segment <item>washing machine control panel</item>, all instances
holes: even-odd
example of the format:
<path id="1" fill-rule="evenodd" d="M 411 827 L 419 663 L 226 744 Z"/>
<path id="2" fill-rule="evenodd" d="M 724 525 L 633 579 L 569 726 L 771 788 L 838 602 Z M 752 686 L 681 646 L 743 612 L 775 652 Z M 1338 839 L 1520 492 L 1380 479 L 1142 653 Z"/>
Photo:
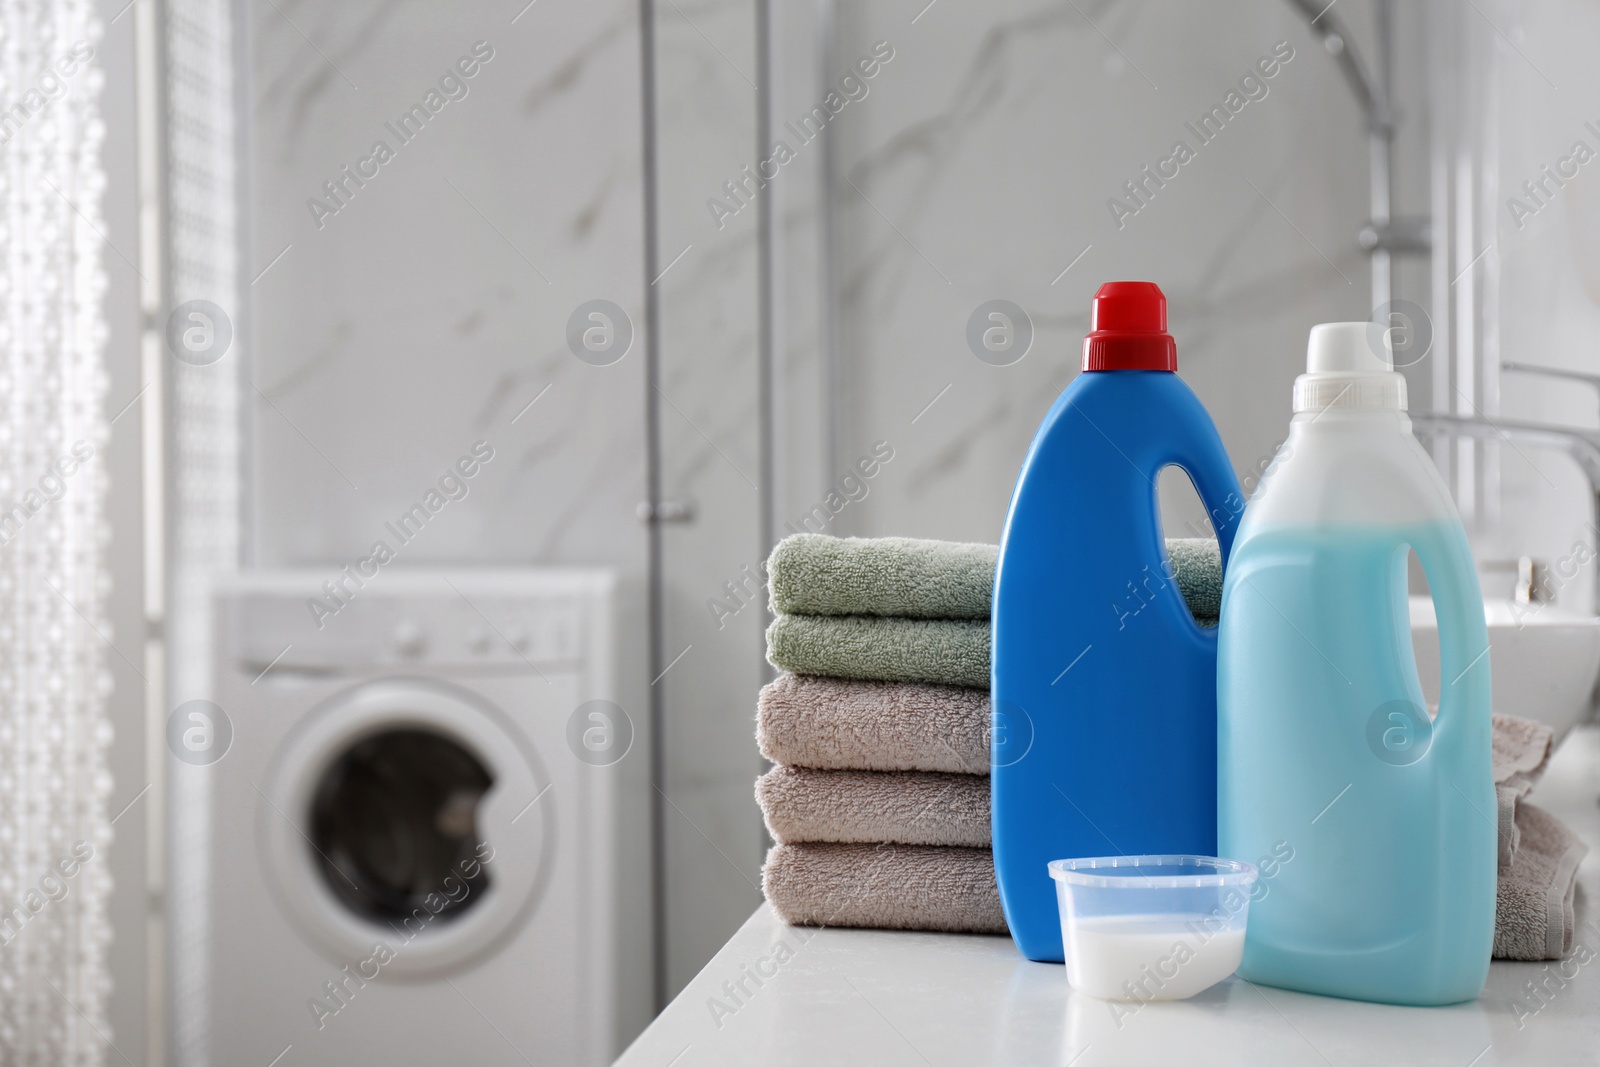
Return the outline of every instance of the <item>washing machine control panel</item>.
<path id="1" fill-rule="evenodd" d="M 436 665 L 454 662 L 476 666 L 498 663 L 559 663 L 577 660 L 582 650 L 578 638 L 580 621 L 576 616 L 544 611 L 533 614 L 513 609 L 502 612 L 499 624 L 486 618 L 462 618 L 426 619 L 419 616 L 402 616 L 389 627 L 384 638 L 385 649 L 395 661 Z"/>
<path id="2" fill-rule="evenodd" d="M 585 654 L 586 633 L 593 629 L 592 600 L 559 591 L 497 588 L 491 582 L 464 583 L 460 578 L 442 579 L 431 588 L 416 576 L 397 577 L 337 596 L 308 597 L 301 603 L 273 592 L 235 594 L 222 606 L 221 623 L 232 628 L 240 669 L 261 671 L 271 664 L 274 672 L 340 672 L 399 665 L 434 670 L 546 671 L 580 663 Z"/>

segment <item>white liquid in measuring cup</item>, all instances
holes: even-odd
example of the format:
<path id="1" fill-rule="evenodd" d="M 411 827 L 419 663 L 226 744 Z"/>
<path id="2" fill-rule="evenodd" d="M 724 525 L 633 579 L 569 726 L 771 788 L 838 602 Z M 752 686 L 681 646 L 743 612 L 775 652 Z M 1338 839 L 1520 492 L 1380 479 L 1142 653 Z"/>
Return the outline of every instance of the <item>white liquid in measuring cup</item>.
<path id="1" fill-rule="evenodd" d="M 1221 926 L 1214 917 L 1198 915 L 1127 916 L 1123 915 L 1073 919 L 1065 930 L 1067 974 L 1072 985 L 1082 992 L 1105 999 L 1138 1001 L 1186 999 L 1234 973 L 1243 955 L 1245 925 Z"/>

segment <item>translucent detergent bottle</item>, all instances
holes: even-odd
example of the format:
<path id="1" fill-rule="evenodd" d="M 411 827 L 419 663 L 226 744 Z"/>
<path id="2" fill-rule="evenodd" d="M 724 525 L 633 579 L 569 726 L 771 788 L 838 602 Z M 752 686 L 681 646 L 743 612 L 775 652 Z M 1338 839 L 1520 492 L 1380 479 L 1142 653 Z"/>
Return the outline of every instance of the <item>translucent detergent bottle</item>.
<path id="1" fill-rule="evenodd" d="M 1275 856 L 1273 877 L 1262 877 L 1251 905 L 1241 975 L 1252 981 L 1315 993 L 1405 1005 L 1438 1005 L 1475 998 L 1484 987 L 1491 954 L 1496 900 L 1497 808 L 1491 773 L 1490 672 L 1485 618 L 1476 573 L 1459 517 L 1431 460 L 1410 432 L 1404 378 L 1394 371 L 1383 326 L 1336 322 L 1312 329 L 1306 374 L 1296 380 L 1291 432 L 1244 516 L 1225 581 L 1219 640 L 1218 822 L 1220 855 L 1254 861 Z M 1422 564 L 1436 606 L 1442 658 L 1442 698 L 1434 720 L 1424 703 L 1411 647 L 1407 605 L 1407 548 Z"/>
<path id="2" fill-rule="evenodd" d="M 993 606 L 992 836 L 997 879 L 1010 932 L 1030 960 L 1063 961 L 1063 941 L 1049 861 L 1122 854 L 1216 854 L 1216 631 L 1197 625 L 1174 579 L 1157 510 L 1157 475 L 1170 464 L 1185 470 L 1199 491 L 1227 556 L 1243 497 L 1217 431 L 1198 399 L 1176 374 L 1175 342 L 1166 332 L 1166 300 L 1150 282 L 1113 282 L 1098 290 L 1080 374 L 1056 400 L 1031 445 L 1016 486 L 1000 550 Z"/>

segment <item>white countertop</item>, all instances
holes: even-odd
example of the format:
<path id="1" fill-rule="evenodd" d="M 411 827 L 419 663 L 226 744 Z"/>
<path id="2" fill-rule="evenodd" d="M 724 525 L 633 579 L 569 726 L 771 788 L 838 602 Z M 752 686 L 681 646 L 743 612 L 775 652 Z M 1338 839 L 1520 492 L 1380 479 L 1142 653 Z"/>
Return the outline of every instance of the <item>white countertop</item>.
<path id="1" fill-rule="evenodd" d="M 1589 725 L 1570 735 L 1531 798 L 1566 821 L 1592 848 L 1580 867 L 1575 947 L 1566 964 L 1494 962 L 1483 996 L 1473 1003 L 1445 1008 L 1400 1008 L 1305 995 L 1230 978 L 1188 1002 L 1151 1003 L 1118 1020 L 1109 1004 L 1071 991 L 1063 967 L 1023 960 L 1009 938 L 785 926 L 763 905 L 617 1062 L 622 1067 L 863 1063 L 877 1065 L 1072 1064 L 1077 1065 L 1254 1063 L 1336 1065 L 1377 1062 L 1469 1067 L 1509 1064 L 1600 1064 L 1600 766 L 1600 729 Z M 1524 988 L 1529 979 L 1547 982 L 1544 1003 Z"/>

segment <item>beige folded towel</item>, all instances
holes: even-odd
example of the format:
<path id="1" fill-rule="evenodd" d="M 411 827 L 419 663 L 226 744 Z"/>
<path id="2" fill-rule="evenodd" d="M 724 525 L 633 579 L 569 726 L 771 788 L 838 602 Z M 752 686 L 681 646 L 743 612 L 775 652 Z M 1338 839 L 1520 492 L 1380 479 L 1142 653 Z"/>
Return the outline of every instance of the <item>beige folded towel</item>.
<path id="1" fill-rule="evenodd" d="M 1495 714 L 1492 721 L 1492 774 L 1496 786 L 1498 817 L 1499 868 L 1503 872 L 1509 868 L 1519 845 L 1520 822 L 1516 817 L 1518 804 L 1542 775 L 1550 757 L 1554 733 L 1549 727 L 1534 721 L 1514 716 Z"/>
<path id="2" fill-rule="evenodd" d="M 996 884 L 992 855 L 988 849 L 921 846 L 818 843 L 776 845 L 769 851 L 763 873 L 763 892 L 774 913 L 784 922 L 800 925 L 1008 934 Z"/>
<path id="3" fill-rule="evenodd" d="M 773 846 L 763 874 L 763 891 L 776 916 L 791 924 L 1007 934 L 995 882 L 992 853 L 988 848 L 887 844 L 792 843 Z M 1562 958 L 1571 947 L 1575 932 L 1575 871 L 1588 849 L 1562 822 L 1532 803 L 1522 802 L 1517 810 L 1522 842 L 1511 871 L 1499 876 L 1493 955 L 1496 959 L 1539 960 Z"/>
<path id="4" fill-rule="evenodd" d="M 1508 871 L 1501 871 L 1497 887 L 1497 902 L 1493 957 L 1506 959 L 1537 960 L 1561 958 L 1571 946 L 1575 929 L 1574 897 L 1576 869 L 1588 849 L 1561 821 L 1532 803 L 1522 801 L 1516 805 L 1515 818 L 1519 831 L 1519 843 Z"/>
<path id="5" fill-rule="evenodd" d="M 784 673 L 760 691 L 757 719 L 757 740 L 762 755 L 774 763 L 813 768 L 891 771 L 933 771 L 987 774 L 989 767 L 987 732 L 989 705 L 988 689 L 862 681 Z"/>
<path id="6" fill-rule="evenodd" d="M 777 846 L 769 855 L 765 889 L 775 912 L 787 921 L 804 924 L 1005 933 L 996 895 L 992 912 L 984 902 L 993 885 L 988 776 L 948 772 L 982 758 L 987 701 L 978 690 L 852 682 L 786 674 L 764 689 L 758 721 L 763 754 L 773 760 L 808 760 L 827 768 L 778 766 L 757 781 L 756 796 Z M 1559 958 L 1571 948 L 1575 929 L 1574 896 L 1576 869 L 1588 849 L 1554 816 L 1523 799 L 1548 763 L 1551 732 L 1540 724 L 1511 716 L 1494 716 L 1494 767 L 1502 824 L 1501 845 L 1511 851 L 1498 879 L 1494 957 L 1532 961 Z M 911 898 L 900 899 L 900 865 L 915 863 L 919 884 Z M 876 761 L 885 771 L 854 769 L 861 759 Z M 990 887 L 975 896 L 974 883 Z"/>
<path id="7" fill-rule="evenodd" d="M 780 844 L 824 842 L 990 847 L 990 780 L 988 776 L 907 771 L 894 772 L 819 770 L 778 766 L 756 782 L 756 796 L 772 838 Z"/>

